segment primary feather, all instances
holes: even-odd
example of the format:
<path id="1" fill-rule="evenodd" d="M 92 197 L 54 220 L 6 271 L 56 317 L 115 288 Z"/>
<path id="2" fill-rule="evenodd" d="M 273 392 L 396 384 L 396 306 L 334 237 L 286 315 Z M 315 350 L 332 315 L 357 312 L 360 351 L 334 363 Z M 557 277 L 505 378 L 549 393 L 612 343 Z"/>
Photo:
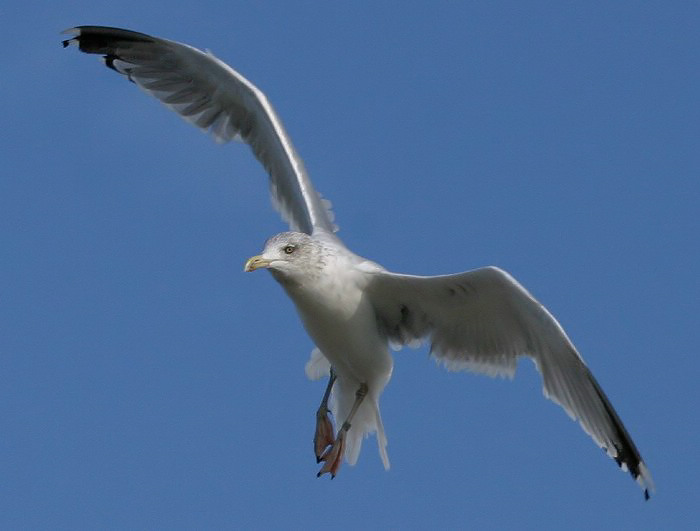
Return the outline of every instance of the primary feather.
<path id="1" fill-rule="evenodd" d="M 83 52 L 103 55 L 107 66 L 123 75 L 194 125 L 210 133 L 221 143 L 237 138 L 249 144 L 255 156 L 269 173 L 271 197 L 275 206 L 292 229 L 310 234 L 316 229 L 334 232 L 333 216 L 328 203 L 321 198 L 314 188 L 303 164 L 277 115 L 263 93 L 242 75 L 211 54 L 184 44 L 128 30 L 97 26 L 81 26 L 65 31 L 76 36 L 63 42 L 65 47 L 74 43 Z"/>

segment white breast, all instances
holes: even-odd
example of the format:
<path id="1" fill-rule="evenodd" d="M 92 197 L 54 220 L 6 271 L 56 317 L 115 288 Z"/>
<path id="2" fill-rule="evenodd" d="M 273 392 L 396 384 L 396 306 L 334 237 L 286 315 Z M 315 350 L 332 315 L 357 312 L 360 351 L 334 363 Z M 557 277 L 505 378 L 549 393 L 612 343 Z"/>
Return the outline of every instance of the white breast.
<path id="1" fill-rule="evenodd" d="M 296 306 L 308 333 L 339 375 L 369 384 L 378 383 L 383 388 L 390 376 L 393 362 L 388 350 L 387 342 L 379 333 L 374 309 L 363 295 L 363 288 L 366 281 L 365 273 L 344 262 L 343 267 L 337 267 L 331 263 L 326 266 L 322 275 L 309 285 L 297 286 L 287 290 Z"/>

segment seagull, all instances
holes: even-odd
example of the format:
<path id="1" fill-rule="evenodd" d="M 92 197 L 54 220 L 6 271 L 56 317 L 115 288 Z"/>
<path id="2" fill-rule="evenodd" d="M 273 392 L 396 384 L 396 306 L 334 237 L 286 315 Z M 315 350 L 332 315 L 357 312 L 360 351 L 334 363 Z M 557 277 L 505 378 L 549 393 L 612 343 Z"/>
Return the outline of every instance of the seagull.
<path id="1" fill-rule="evenodd" d="M 199 128 L 211 134 L 219 143 L 237 139 L 247 144 L 268 173 L 272 202 L 291 230 L 268 238 L 261 254 L 246 260 L 245 272 L 266 268 L 293 301 L 303 324 L 316 346 L 306 366 L 306 374 L 314 380 L 329 375 L 328 385 L 316 414 L 314 453 L 321 468 L 317 475 L 336 475 L 343 460 L 356 464 L 364 437 L 375 432 L 383 465 L 388 470 L 387 440 L 379 409 L 379 398 L 392 375 L 393 361 L 389 347 L 416 346 L 427 340 L 432 356 L 450 370 L 469 370 L 493 376 L 514 378 L 518 357 L 531 357 L 542 376 L 544 396 L 561 406 L 606 453 L 641 486 L 646 500 L 655 488 L 650 473 L 616 411 L 555 317 L 507 272 L 494 266 L 459 273 L 439 276 L 419 276 L 394 273 L 350 251 L 339 239 L 330 203 L 316 191 L 284 127 L 263 92 L 230 66 L 211 54 L 188 45 L 124 29 L 99 26 L 80 26 L 64 31 L 73 37 L 63 41 L 63 46 L 76 45 L 82 52 L 102 55 L 106 66 L 118 72 Z M 335 430 L 329 412 L 338 424 Z"/>

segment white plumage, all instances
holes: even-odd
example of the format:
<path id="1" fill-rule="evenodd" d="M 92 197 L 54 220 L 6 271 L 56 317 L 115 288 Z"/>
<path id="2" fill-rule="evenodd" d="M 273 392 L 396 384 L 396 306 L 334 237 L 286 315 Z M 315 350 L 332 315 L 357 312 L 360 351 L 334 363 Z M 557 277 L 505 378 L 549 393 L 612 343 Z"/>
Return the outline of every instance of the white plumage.
<path id="1" fill-rule="evenodd" d="M 609 401 L 556 319 L 512 277 L 498 268 L 490 267 L 453 275 L 423 277 L 395 274 L 349 251 L 336 236 L 330 203 L 319 196 L 277 115 L 263 93 L 248 80 L 214 56 L 184 44 L 116 28 L 81 26 L 67 31 L 75 36 L 63 44 L 77 44 L 81 51 L 103 55 L 108 66 L 122 74 L 196 126 L 211 133 L 220 143 L 234 139 L 245 141 L 269 173 L 272 201 L 294 232 L 280 234 L 269 239 L 262 254 L 247 261 L 246 270 L 268 268 L 294 302 L 305 327 L 317 346 L 305 368 L 309 378 L 318 379 L 333 370 L 331 407 L 338 422 L 347 421 L 320 460 L 327 461 L 322 471 L 335 474 L 344 454 L 350 464 L 356 462 L 365 434 L 376 432 L 384 467 L 389 468 L 384 431 L 379 411 L 379 398 L 391 375 L 393 363 L 388 346 L 429 341 L 432 354 L 449 369 L 467 369 L 495 376 L 514 377 L 518 356 L 531 356 L 543 378 L 544 395 L 563 407 L 601 447 L 636 479 L 647 496 L 653 485 L 649 471 Z M 324 427 L 324 404 L 319 410 L 319 429 Z"/>

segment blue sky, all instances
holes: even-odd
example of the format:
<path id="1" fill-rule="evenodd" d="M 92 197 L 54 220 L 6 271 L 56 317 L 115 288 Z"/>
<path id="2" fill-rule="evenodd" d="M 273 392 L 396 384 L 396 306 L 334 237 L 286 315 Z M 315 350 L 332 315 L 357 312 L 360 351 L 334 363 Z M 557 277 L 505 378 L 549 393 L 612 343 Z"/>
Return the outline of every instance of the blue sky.
<path id="1" fill-rule="evenodd" d="M 0 205 L 3 257 L 0 263 L 0 528 L 365 528 L 682 529 L 697 526 L 699 361 L 698 204 L 700 198 L 699 7 L 693 2 L 446 2 L 442 3 L 210 2 L 191 3 L 75 1 L 40 5 L 8 0 L 1 9 L 5 44 L 0 50 L 4 109 Z M 244 275 L 241 264 L 284 226 L 269 204 L 265 174 L 244 145 L 218 145 L 89 57 L 60 47 L 60 30 L 79 24 L 102 24 L 129 28 L 211 49 L 264 90 L 283 119 L 319 190 L 332 201 L 347 246 L 395 271 L 424 274 L 456 272 L 492 264 L 510 271 L 558 317 L 611 400 L 650 467 L 659 492 L 644 504 L 641 491 L 558 407 L 542 398 L 538 373 L 525 361 L 512 382 L 440 370 L 421 349 L 398 352 L 392 381 L 381 398 L 392 469 L 383 471 L 373 438 L 366 442 L 357 467 L 343 466 L 336 480 L 317 479 L 311 444 L 314 414 L 325 384 L 306 380 L 303 369 L 312 346 L 282 290 L 267 273 Z"/>

